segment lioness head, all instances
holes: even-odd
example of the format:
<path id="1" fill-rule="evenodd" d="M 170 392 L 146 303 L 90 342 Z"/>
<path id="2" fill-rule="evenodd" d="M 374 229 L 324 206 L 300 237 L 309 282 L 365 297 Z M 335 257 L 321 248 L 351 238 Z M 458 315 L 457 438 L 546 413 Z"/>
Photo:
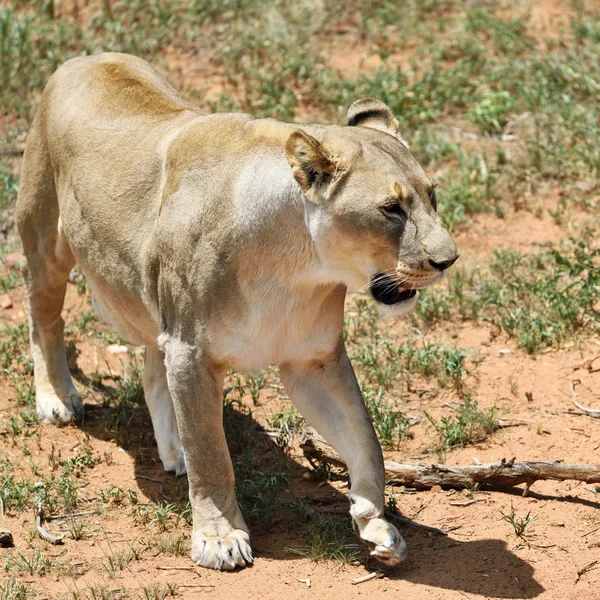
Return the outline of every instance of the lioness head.
<path id="1" fill-rule="evenodd" d="M 444 271 L 458 259 L 456 245 L 436 212 L 435 184 L 416 160 L 398 132 L 398 122 L 385 104 L 375 99 L 362 99 L 350 106 L 347 117 L 348 127 L 317 127 L 309 129 L 313 135 L 300 130 L 292 132 L 286 142 L 286 154 L 294 176 L 306 199 L 306 222 L 328 274 L 353 289 L 368 285 L 375 300 L 382 305 L 393 306 L 396 314 L 410 309 L 415 303 L 416 290 L 440 282 Z"/>

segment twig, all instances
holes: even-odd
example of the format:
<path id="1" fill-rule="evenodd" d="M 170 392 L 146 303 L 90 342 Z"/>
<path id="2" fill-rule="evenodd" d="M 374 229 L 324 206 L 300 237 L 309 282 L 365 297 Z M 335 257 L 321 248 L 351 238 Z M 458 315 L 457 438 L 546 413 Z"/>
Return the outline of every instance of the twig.
<path id="1" fill-rule="evenodd" d="M 597 527 L 583 534 L 581 537 L 585 537 L 600 530 L 600 526 Z"/>
<path id="2" fill-rule="evenodd" d="M 68 514 L 63 514 L 47 516 L 43 517 L 45 521 L 50 521 L 63 519 L 70 518 L 75 518 L 97 514 L 98 511 L 94 510 L 95 511 L 87 511 Z"/>
<path id="3" fill-rule="evenodd" d="M 578 402 L 578 395 L 575 390 L 575 385 L 581 383 L 581 380 L 577 379 L 570 379 L 571 391 L 571 399 L 574 405 L 580 410 L 586 413 L 594 418 L 600 418 L 600 409 L 594 409 L 586 407 L 582 405 Z"/>
<path id="4" fill-rule="evenodd" d="M 352 585 L 355 585 L 369 581 L 376 578 L 381 574 L 377 572 L 373 572 L 369 574 L 352 580 Z"/>
<path id="5" fill-rule="evenodd" d="M 576 583 L 580 580 L 583 575 L 593 569 L 600 561 L 598 560 L 594 560 L 577 571 L 577 576 Z"/>
<path id="6" fill-rule="evenodd" d="M 188 588 L 213 588 L 217 586 L 210 584 L 209 584 L 178 584 L 177 587 Z"/>
<path id="7" fill-rule="evenodd" d="M 429 489 L 436 485 L 460 489 L 471 488 L 476 484 L 506 487 L 511 487 L 525 483 L 531 484 L 539 480 L 554 480 L 559 481 L 572 480 L 583 481 L 587 483 L 600 483 L 600 464 L 569 464 L 533 461 L 521 462 L 503 459 L 499 462 L 481 465 L 474 465 L 451 467 L 439 464 L 427 465 L 404 464 L 388 461 L 384 463 L 386 479 L 393 484 L 422 489 Z M 322 461 L 346 470 L 346 465 L 338 454 L 327 444 L 320 440 L 310 438 L 300 445 L 308 461 Z"/>
<path id="8" fill-rule="evenodd" d="M 573 372 L 581 369 L 585 369 L 591 372 L 593 367 L 593 363 L 600 357 L 600 353 L 593 357 L 585 360 L 583 362 L 576 365 L 572 365 L 565 368 L 570 368 Z"/>
<path id="9" fill-rule="evenodd" d="M 161 484 L 165 481 L 156 479 L 141 475 L 136 475 L 135 478 L 138 479 L 146 480 L 152 482 L 158 483 Z"/>
<path id="10" fill-rule="evenodd" d="M 192 572 L 200 577 L 200 573 L 198 573 L 197 569 L 196 569 L 192 567 L 178 567 L 160 566 L 155 567 L 160 570 L 184 570 Z"/>

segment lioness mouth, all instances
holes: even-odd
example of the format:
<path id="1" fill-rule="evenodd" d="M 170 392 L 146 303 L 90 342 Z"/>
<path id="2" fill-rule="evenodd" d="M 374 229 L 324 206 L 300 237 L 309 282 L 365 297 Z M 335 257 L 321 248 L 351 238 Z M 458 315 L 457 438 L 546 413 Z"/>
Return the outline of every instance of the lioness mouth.
<path id="1" fill-rule="evenodd" d="M 370 291 L 373 297 L 376 301 L 387 305 L 391 305 L 411 299 L 416 295 L 417 291 L 413 289 L 400 290 L 398 282 L 391 278 L 382 274 L 378 274 L 373 277 L 370 286 Z"/>

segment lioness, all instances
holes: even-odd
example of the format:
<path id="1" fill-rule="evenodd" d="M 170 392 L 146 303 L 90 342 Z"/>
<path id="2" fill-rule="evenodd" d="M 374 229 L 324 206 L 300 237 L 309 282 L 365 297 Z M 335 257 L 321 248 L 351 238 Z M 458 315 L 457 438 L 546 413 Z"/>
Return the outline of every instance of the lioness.
<path id="1" fill-rule="evenodd" d="M 82 400 L 72 382 L 65 357 L 61 311 L 70 270 L 78 262 L 89 283 L 97 310 L 131 343 L 146 346 L 144 388 L 164 469 L 188 474 L 193 519 L 192 558 L 197 564 L 216 569 L 232 569 L 253 563 L 248 531 L 234 495 L 234 475 L 222 425 L 222 383 L 227 369 L 258 370 L 270 364 L 279 364 L 282 380 L 294 404 L 347 462 L 351 479 L 350 512 L 360 536 L 379 560 L 391 566 L 405 558 L 407 544 L 384 516 L 384 474 L 382 454 L 344 346 L 342 331 L 345 289 L 369 285 L 376 302 L 402 312 L 414 305 L 416 290 L 436 282 L 457 258 L 456 246 L 437 215 L 433 182 L 419 165 L 398 133 L 398 123 L 386 105 L 374 99 L 357 100 L 348 111 L 348 126 L 291 124 L 239 114 L 206 114 L 183 99 L 150 65 L 138 58 L 118 53 L 71 59 L 50 78 L 28 138 L 17 205 L 17 220 L 26 259 L 24 270 L 29 298 L 37 412 L 48 423 L 65 423 L 82 410 Z"/>

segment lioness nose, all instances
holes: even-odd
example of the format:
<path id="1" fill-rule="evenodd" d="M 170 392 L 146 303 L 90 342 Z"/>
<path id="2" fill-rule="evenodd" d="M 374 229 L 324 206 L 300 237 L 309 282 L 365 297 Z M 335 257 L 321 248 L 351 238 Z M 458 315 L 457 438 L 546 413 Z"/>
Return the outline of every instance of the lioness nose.
<path id="1" fill-rule="evenodd" d="M 434 262 L 433 260 L 429 260 L 431 266 L 438 270 L 443 271 L 447 269 L 453 265 L 459 257 L 457 254 L 454 258 L 447 260 L 439 262 Z"/>

